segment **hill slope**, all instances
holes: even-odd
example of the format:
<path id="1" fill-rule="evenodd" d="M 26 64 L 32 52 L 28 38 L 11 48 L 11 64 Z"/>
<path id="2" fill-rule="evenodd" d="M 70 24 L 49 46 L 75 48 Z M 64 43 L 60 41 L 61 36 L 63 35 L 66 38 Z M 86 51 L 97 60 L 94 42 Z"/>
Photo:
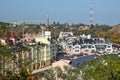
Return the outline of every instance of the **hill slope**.
<path id="1" fill-rule="evenodd" d="M 107 32 L 111 33 L 109 34 L 118 34 L 116 35 L 120 34 L 120 24 L 115 26 Z"/>

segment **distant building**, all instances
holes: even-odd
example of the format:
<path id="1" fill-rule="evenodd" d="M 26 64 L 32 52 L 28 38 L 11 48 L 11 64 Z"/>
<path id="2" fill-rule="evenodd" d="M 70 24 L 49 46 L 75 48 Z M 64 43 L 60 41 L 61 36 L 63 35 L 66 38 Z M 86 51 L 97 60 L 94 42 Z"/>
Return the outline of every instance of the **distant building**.
<path id="1" fill-rule="evenodd" d="M 113 44 L 114 51 L 116 52 L 120 52 L 120 45 L 118 44 Z"/>
<path id="2" fill-rule="evenodd" d="M 73 33 L 71 32 L 60 32 L 59 37 L 60 38 L 68 37 L 69 36 L 73 36 Z"/>
<path id="3" fill-rule="evenodd" d="M 88 26 L 81 26 L 80 25 L 79 30 L 89 30 L 91 28 Z"/>
<path id="4" fill-rule="evenodd" d="M 91 37 L 90 33 L 89 35 L 82 34 L 84 35 L 80 35 L 80 38 L 90 39 Z"/>
<path id="5" fill-rule="evenodd" d="M 9 43 L 7 44 L 15 45 L 16 41 L 16 37 L 17 38 L 15 34 L 14 33 L 10 33 L 12 34 L 7 38 L 5 40 L 6 43 L 3 44 Z M 3 40 L 3 42 L 4 42 L 4 41 Z"/>

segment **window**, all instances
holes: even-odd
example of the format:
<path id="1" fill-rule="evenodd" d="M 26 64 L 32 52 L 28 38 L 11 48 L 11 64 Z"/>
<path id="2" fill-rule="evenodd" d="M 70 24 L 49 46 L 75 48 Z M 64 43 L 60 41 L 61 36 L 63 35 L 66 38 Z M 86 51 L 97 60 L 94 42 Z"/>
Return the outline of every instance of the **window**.
<path id="1" fill-rule="evenodd" d="M 75 50 L 75 52 L 79 52 L 79 50 Z"/>
<path id="2" fill-rule="evenodd" d="M 79 46 L 74 47 L 77 48 L 79 48 Z"/>
<path id="3" fill-rule="evenodd" d="M 90 50 L 85 50 L 85 52 L 88 52 Z"/>
<path id="4" fill-rule="evenodd" d="M 107 47 L 110 48 L 110 46 Z"/>
<path id="5" fill-rule="evenodd" d="M 107 51 L 111 51 L 111 49 L 107 49 Z"/>

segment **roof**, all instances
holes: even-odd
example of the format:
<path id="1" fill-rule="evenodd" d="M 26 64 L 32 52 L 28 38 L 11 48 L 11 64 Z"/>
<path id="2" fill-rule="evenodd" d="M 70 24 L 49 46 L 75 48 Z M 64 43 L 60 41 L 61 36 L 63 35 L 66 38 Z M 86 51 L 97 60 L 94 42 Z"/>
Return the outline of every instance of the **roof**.
<path id="1" fill-rule="evenodd" d="M 73 45 L 80 44 L 78 45 L 85 43 L 91 44 L 95 42 L 91 39 L 84 39 L 86 40 L 79 39 L 79 41 L 75 41 L 74 40 Z"/>
<path id="2" fill-rule="evenodd" d="M 10 38 L 16 38 L 16 36 L 13 32 L 10 36 Z"/>
<path id="3" fill-rule="evenodd" d="M 47 39 L 43 37 L 36 37 L 35 41 L 38 42 L 46 44 L 50 44 L 49 43 L 48 39 Z"/>
<path id="4" fill-rule="evenodd" d="M 73 33 L 71 32 L 60 32 L 61 37 L 62 36 L 66 36 L 73 35 Z"/>
<path id="5" fill-rule="evenodd" d="M 118 44 L 113 44 L 112 46 L 116 48 L 120 48 L 120 45 Z"/>
<path id="6" fill-rule="evenodd" d="M 47 70 L 52 68 L 52 66 L 50 66 L 40 69 L 38 69 L 33 71 L 32 74 L 34 74 Z"/>
<path id="7" fill-rule="evenodd" d="M 81 39 L 73 41 L 73 45 L 80 44 L 78 45 L 83 44 L 83 40 Z"/>
<path id="8" fill-rule="evenodd" d="M 94 55 L 89 55 L 84 57 L 83 57 L 71 60 L 71 64 L 70 65 L 74 67 L 77 67 L 79 65 L 77 64 L 82 64 L 87 61 L 89 60 L 93 60 L 94 59 Z"/>
<path id="9" fill-rule="evenodd" d="M 29 36 L 25 36 L 27 37 L 21 39 L 21 41 L 26 41 L 24 40 L 29 41 L 33 41 L 34 38 Z"/>
<path id="10" fill-rule="evenodd" d="M 66 60 L 62 59 L 58 61 L 57 61 L 53 63 L 52 62 L 52 67 L 59 67 L 63 70 L 64 70 L 64 66 L 69 66 L 69 60 Z"/>
<path id="11" fill-rule="evenodd" d="M 99 39 L 82 39 L 80 38 L 79 40 L 75 40 L 71 43 L 73 43 L 73 45 L 80 44 L 78 45 L 86 43 L 89 44 L 95 44 L 100 43 L 104 43 L 104 41 Z"/>
<path id="12" fill-rule="evenodd" d="M 85 39 L 84 42 L 87 43 L 91 44 L 95 42 L 91 39 Z"/>

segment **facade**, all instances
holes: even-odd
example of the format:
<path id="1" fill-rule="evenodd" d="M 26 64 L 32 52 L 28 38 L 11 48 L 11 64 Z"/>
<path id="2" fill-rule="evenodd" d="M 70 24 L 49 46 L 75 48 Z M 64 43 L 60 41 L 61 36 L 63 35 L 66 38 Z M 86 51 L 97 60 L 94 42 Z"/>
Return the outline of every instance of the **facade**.
<path id="1" fill-rule="evenodd" d="M 91 28 L 88 26 L 81 26 L 80 25 L 79 30 L 89 30 Z"/>
<path id="2" fill-rule="evenodd" d="M 90 39 L 91 37 L 90 33 L 89 35 L 82 34 L 84 35 L 80 35 L 79 37 L 81 38 Z"/>
<path id="3" fill-rule="evenodd" d="M 38 45 L 35 45 L 31 46 L 31 58 L 33 62 L 32 63 L 32 69 L 34 70 L 42 68 L 46 66 L 49 66 L 50 64 L 50 58 L 51 60 L 50 53 L 50 45 L 49 45 L 42 43 Z"/>
<path id="4" fill-rule="evenodd" d="M 46 31 L 44 36 L 39 36 L 35 38 L 35 42 L 39 44 L 36 46 L 36 45 L 32 48 L 32 52 L 34 56 L 35 64 L 38 64 L 35 66 L 39 66 L 39 68 L 44 68 L 42 67 L 50 66 L 53 61 L 55 60 L 57 51 L 57 42 L 55 38 L 54 40 L 51 36 L 51 32 L 50 31 Z M 34 68 L 37 69 L 37 67 Z"/>
<path id="5" fill-rule="evenodd" d="M 51 40 L 51 49 L 50 47 L 51 53 L 51 62 L 57 61 L 56 60 L 57 54 L 56 56 L 58 49 L 58 43 L 56 38 L 54 37 L 52 37 Z"/>
<path id="6" fill-rule="evenodd" d="M 32 71 L 44 68 L 48 66 L 51 66 L 52 62 L 54 62 L 56 57 L 57 49 L 57 39 L 51 37 L 51 32 L 49 31 L 47 31 L 44 35 L 35 37 L 33 40 L 27 42 L 26 40 L 24 41 L 22 40 L 21 42 L 17 42 L 14 46 L 13 44 L 13 48 L 11 48 L 11 53 L 14 55 L 13 58 L 12 57 L 6 65 L 5 68 L 14 71 L 14 73 L 18 73 L 19 72 L 19 68 L 24 65 L 28 70 L 32 70 Z"/>
<path id="7" fill-rule="evenodd" d="M 118 44 L 113 44 L 114 52 L 120 52 L 120 45 Z"/>
<path id="8" fill-rule="evenodd" d="M 71 32 L 60 32 L 59 37 L 60 38 L 62 38 L 63 40 L 64 37 L 73 36 L 73 33 Z"/>
<path id="9" fill-rule="evenodd" d="M 82 38 L 84 37 L 80 38 L 82 37 L 76 39 L 70 40 L 66 40 L 64 44 L 66 44 L 65 47 L 66 53 L 73 54 L 78 54 L 82 52 L 85 53 L 106 53 L 104 52 L 108 53 L 112 53 L 113 51 L 112 43 L 109 42 L 102 38 L 90 38 L 89 35 L 87 39 L 87 37 Z"/>

